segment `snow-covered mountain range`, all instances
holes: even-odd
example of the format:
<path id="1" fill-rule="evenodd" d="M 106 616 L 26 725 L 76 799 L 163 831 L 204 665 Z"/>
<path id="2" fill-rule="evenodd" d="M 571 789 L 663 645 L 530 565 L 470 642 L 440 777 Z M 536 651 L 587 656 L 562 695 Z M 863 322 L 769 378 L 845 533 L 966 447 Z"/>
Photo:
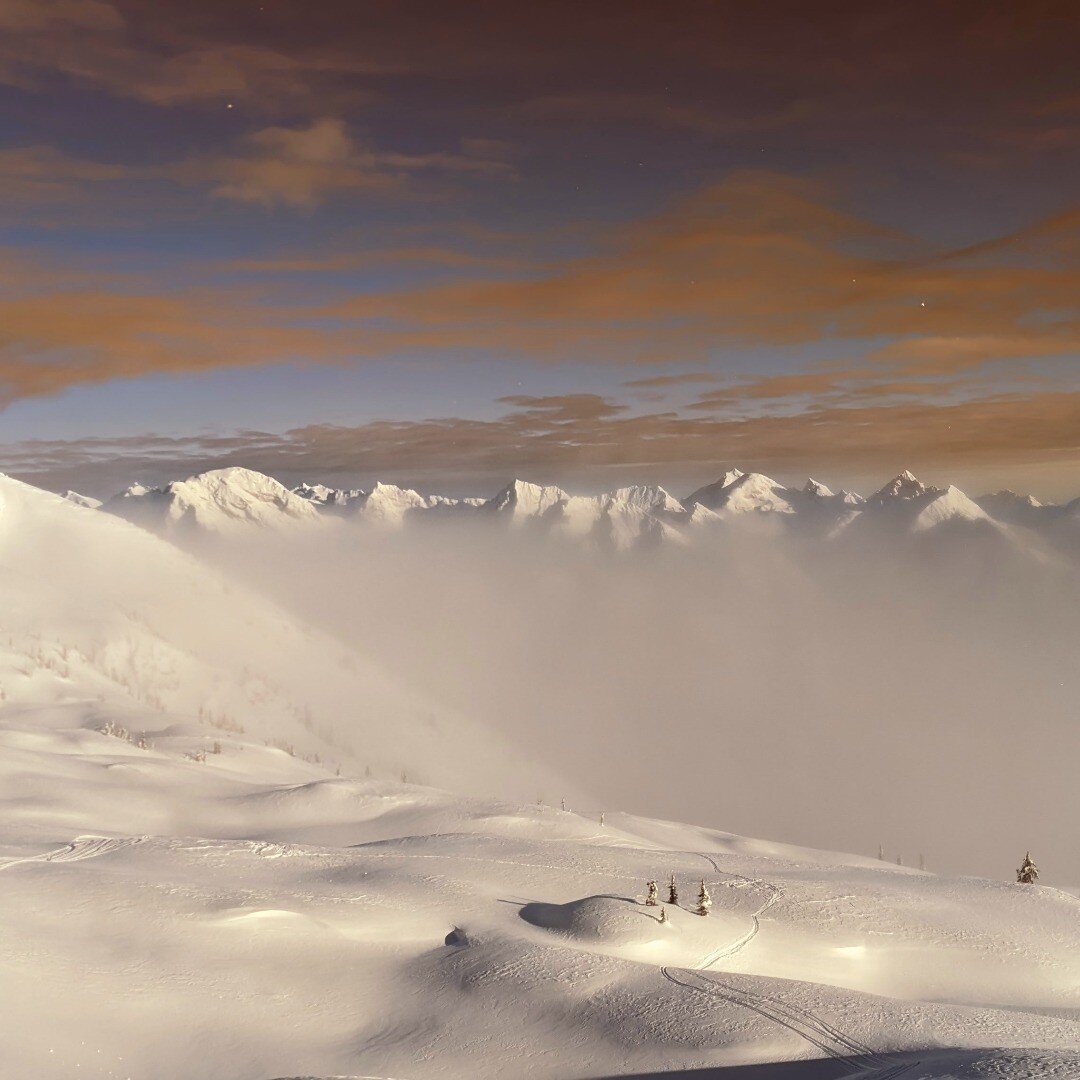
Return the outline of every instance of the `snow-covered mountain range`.
<path id="1" fill-rule="evenodd" d="M 1044 505 L 1034 498 L 1004 491 L 973 498 L 953 486 L 933 488 L 905 470 L 868 497 L 844 490 L 835 492 L 813 477 L 801 486 L 786 486 L 765 475 L 733 469 L 681 499 L 656 485 L 630 486 L 599 495 L 571 495 L 559 487 L 514 480 L 490 498 L 455 498 L 379 483 L 370 489 L 340 489 L 307 482 L 289 489 L 271 477 L 240 467 L 210 471 L 154 489 L 135 484 L 103 503 L 101 509 L 165 535 L 237 535 L 253 527 L 287 531 L 322 526 L 329 522 L 365 522 L 394 530 L 428 520 L 452 518 L 502 522 L 505 526 L 620 550 L 660 544 L 689 545 L 703 540 L 718 526 L 740 522 L 765 522 L 786 532 L 830 538 L 882 528 L 898 535 L 915 535 L 943 529 L 979 531 L 1021 547 L 1038 537 L 1060 551 L 1075 552 L 1080 546 L 1080 498 L 1064 505 Z M 97 501 L 68 491 L 64 498 L 90 509 Z"/>
<path id="2" fill-rule="evenodd" d="M 227 573 L 71 493 L 63 498 L 0 476 L 0 987 L 8 1023 L 0 1048 L 0 1076 L 146 1080 L 403 1077 L 430 1080 L 708 1075 L 885 1080 L 1028 1080 L 1079 1075 L 1080 955 L 1075 895 L 1046 885 L 989 880 L 735 835 L 726 828 L 660 820 L 590 803 L 488 728 L 398 681 L 362 651 L 311 627 Z M 171 537 L 261 529 L 346 528 L 350 512 L 400 526 L 439 511 L 623 547 L 648 540 L 688 543 L 738 520 L 827 522 L 841 537 L 875 521 L 932 536 L 950 521 L 964 529 L 1015 530 L 954 489 L 929 490 L 905 474 L 864 502 L 814 482 L 799 490 L 741 473 L 684 501 L 652 486 L 592 498 L 517 482 L 483 504 L 429 500 L 385 486 L 344 498 L 286 489 L 260 474 L 228 469 L 148 492 L 134 487 L 109 504 Z M 567 672 L 547 667 L 525 688 L 552 709 L 569 708 Z M 635 752 L 651 757 L 671 729 L 658 725 Z M 660 882 L 660 905 L 647 905 L 647 881 Z M 703 887 L 713 904 L 706 918 L 694 906 Z M 729 759 L 713 763 L 721 787 Z M 719 718 L 737 735 L 739 716 Z"/>

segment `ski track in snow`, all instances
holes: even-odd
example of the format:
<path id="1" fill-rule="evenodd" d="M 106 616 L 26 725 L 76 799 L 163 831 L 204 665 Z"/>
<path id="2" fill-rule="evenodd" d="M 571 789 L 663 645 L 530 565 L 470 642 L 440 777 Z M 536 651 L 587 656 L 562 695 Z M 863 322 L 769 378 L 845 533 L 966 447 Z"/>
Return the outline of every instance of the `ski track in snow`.
<path id="1" fill-rule="evenodd" d="M 834 1059 L 848 1063 L 853 1074 L 886 1068 L 890 1060 L 866 1044 L 843 1032 L 816 1014 L 781 999 L 720 982 L 697 971 L 665 967 L 660 968 L 664 978 L 682 988 L 745 1008 L 789 1030 L 817 1049 Z M 890 1080 L 919 1065 L 919 1061 L 894 1067 L 879 1075 Z M 855 1056 L 859 1061 L 848 1061 Z"/>
<path id="2" fill-rule="evenodd" d="M 666 980 L 682 988 L 746 1008 L 794 1033 L 830 1057 L 848 1063 L 853 1074 L 871 1071 L 882 1080 L 895 1080 L 920 1064 L 919 1062 L 897 1065 L 879 1072 L 888 1065 L 888 1059 L 868 1045 L 843 1032 L 816 1014 L 776 997 L 743 989 L 711 978 L 702 973 L 720 960 L 736 955 L 756 937 L 761 928 L 760 917 L 783 896 L 780 886 L 723 870 L 711 854 L 693 853 L 707 861 L 716 873 L 739 881 L 746 886 L 764 886 L 770 890 L 767 900 L 751 915 L 752 927 L 743 937 L 705 957 L 697 970 L 679 969 L 663 966 L 659 969 Z M 851 1056 L 859 1057 L 859 1061 L 848 1061 Z M 699 985 L 692 980 L 700 980 L 705 986 Z"/>
<path id="3" fill-rule="evenodd" d="M 93 836 L 81 836 L 62 847 L 37 855 L 19 858 L 0 860 L 0 871 L 7 870 L 18 865 L 35 863 L 75 862 L 102 856 L 121 849 L 143 843 L 148 837 L 127 837 L 113 838 Z"/>
<path id="4" fill-rule="evenodd" d="M 762 905 L 750 916 L 752 924 L 751 929 L 739 940 L 708 955 L 699 966 L 701 970 L 708 968 L 720 960 L 735 955 L 748 945 L 760 932 L 760 916 L 783 895 L 780 887 L 768 882 L 763 882 L 724 870 L 718 866 L 714 857 L 706 853 L 693 853 L 708 862 L 716 873 L 738 880 L 749 886 L 764 886 L 770 890 L 770 895 Z"/>

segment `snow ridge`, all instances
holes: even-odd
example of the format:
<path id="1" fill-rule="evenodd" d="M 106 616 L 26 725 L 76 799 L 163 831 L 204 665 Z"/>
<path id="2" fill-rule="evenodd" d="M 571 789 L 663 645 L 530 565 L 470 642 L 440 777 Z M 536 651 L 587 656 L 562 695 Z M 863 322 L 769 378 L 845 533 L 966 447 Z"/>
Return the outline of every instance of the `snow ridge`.
<path id="1" fill-rule="evenodd" d="M 306 481 L 289 490 L 274 479 L 249 469 L 235 467 L 207 472 L 154 489 L 136 482 L 105 503 L 101 508 L 162 534 L 239 534 L 253 528 L 296 529 L 337 516 L 395 531 L 434 513 L 504 520 L 510 527 L 617 550 L 672 544 L 683 545 L 741 521 L 768 521 L 780 531 L 802 528 L 823 539 L 874 526 L 910 535 L 931 533 L 948 522 L 951 527 L 994 527 L 1005 541 L 1017 543 L 1013 524 L 1044 533 L 1055 547 L 1080 554 L 1080 499 L 1063 507 L 1043 504 L 1033 497 L 1003 490 L 974 500 L 954 486 L 938 487 L 925 484 L 909 470 L 902 471 L 868 498 L 844 489 L 835 490 L 811 476 L 802 486 L 787 486 L 764 474 L 731 468 L 681 500 L 656 484 L 630 485 L 597 495 L 571 495 L 562 488 L 515 479 L 490 498 L 460 498 L 422 493 L 414 489 L 377 481 L 371 488 L 337 488 Z M 81 507 L 95 507 L 97 501 L 69 491 L 63 497 Z"/>

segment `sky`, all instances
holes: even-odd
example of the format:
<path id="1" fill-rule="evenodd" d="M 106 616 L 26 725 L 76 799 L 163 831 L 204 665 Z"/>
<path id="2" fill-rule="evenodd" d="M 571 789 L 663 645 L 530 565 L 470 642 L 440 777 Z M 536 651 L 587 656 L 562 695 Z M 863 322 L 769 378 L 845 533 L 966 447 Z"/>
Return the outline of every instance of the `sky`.
<path id="1" fill-rule="evenodd" d="M 489 494 L 513 475 L 591 492 L 633 481 L 661 482 L 680 494 L 734 466 L 866 490 L 904 468 L 978 492 L 1010 485 L 1053 500 L 1080 496 L 1080 72 L 1075 57 L 1080 11 L 1074 2 L 747 4 L 685 0 L 504 3 L 109 0 L 0 0 L 0 469 L 38 484 L 105 495 L 136 479 L 158 483 L 224 464 L 245 464 L 282 478 L 362 485 L 381 479 L 456 494 Z"/>

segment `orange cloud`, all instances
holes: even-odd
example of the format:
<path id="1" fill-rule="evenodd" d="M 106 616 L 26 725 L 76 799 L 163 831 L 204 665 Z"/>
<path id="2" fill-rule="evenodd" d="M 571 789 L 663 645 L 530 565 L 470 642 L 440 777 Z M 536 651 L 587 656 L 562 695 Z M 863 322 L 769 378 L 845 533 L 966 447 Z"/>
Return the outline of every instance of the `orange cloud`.
<path id="1" fill-rule="evenodd" d="M 919 402 L 819 408 L 795 414 L 727 419 L 679 416 L 669 412 L 636 415 L 597 395 L 533 397 L 507 402 L 517 407 L 494 421 L 451 417 L 420 421 L 378 421 L 354 427 L 314 425 L 281 433 L 249 432 L 168 440 L 153 436 L 28 443 L 0 448 L 0 468 L 34 479 L 107 473 L 119 480 L 148 471 L 173 477 L 237 460 L 268 473 L 298 477 L 326 474 L 426 478 L 504 478 L 515 474 L 559 482 L 587 476 L 669 479 L 673 473 L 706 475 L 734 464 L 783 476 L 832 468 L 891 471 L 904 467 L 991 472 L 997 468 L 1052 464 L 1059 473 L 1071 462 L 1074 482 L 1063 490 L 1075 495 L 1075 466 L 1080 463 L 1080 391 L 934 405 Z"/>
<path id="2" fill-rule="evenodd" d="M 447 346 L 499 349 L 546 360 L 588 359 L 627 362 L 703 358 L 719 347 L 748 343 L 803 343 L 828 337 L 855 340 L 886 336 L 905 340 L 871 355 L 874 364 L 899 366 L 914 356 L 921 374 L 944 373 L 1010 355 L 1059 355 L 1076 346 L 1080 264 L 1064 255 L 1074 249 L 1060 233 L 1075 217 L 1063 215 L 1054 231 L 1054 257 L 1045 265 L 1032 265 L 1031 230 L 960 260 L 833 208 L 817 189 L 774 175 L 741 173 L 652 219 L 614 229 L 601 253 L 567 259 L 544 272 L 517 279 L 476 280 L 360 297 L 329 309 L 335 316 L 395 326 L 403 344 L 440 340 Z"/>
<path id="3" fill-rule="evenodd" d="M 70 277 L 64 287 L 0 297 L 0 405 L 20 397 L 55 393 L 72 385 L 165 372 L 201 371 L 217 367 L 283 362 L 300 358 L 341 359 L 343 345 L 333 335 L 288 324 L 291 313 L 255 303 L 252 297 L 236 290 L 183 290 L 163 295 L 121 289 L 120 282 L 112 292 L 83 283 L 74 288 Z"/>

